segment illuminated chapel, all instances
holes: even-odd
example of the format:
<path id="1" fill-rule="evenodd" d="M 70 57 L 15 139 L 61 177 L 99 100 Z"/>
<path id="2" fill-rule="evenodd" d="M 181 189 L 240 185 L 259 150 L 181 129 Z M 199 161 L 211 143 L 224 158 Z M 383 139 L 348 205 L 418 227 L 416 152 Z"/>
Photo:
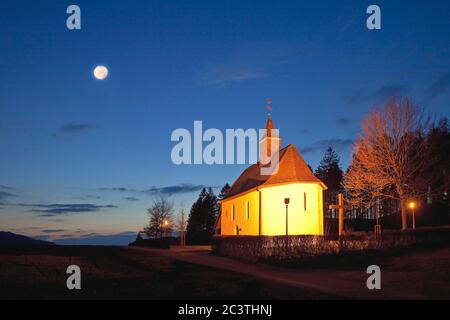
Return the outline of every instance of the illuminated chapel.
<path id="1" fill-rule="evenodd" d="M 232 185 L 220 205 L 220 214 L 216 224 L 216 234 L 226 236 L 250 235 L 255 236 L 262 235 L 266 236 L 287 235 L 324 235 L 323 206 L 323 192 L 326 188 L 325 184 L 315 176 L 303 159 L 294 145 L 290 144 L 282 148 L 280 135 L 273 134 L 275 128 L 269 112 L 266 124 L 266 134 L 259 140 L 259 161 L 246 169 L 242 173 Z M 265 153 L 273 161 L 274 156 L 278 157 L 278 169 L 271 175 L 263 175 L 261 169 L 267 161 L 261 161 Z"/>

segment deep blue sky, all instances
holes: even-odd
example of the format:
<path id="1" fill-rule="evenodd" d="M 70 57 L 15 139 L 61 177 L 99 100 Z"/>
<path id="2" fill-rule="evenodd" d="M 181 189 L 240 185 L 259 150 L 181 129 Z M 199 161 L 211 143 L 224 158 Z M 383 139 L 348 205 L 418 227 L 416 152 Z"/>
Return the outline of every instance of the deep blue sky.
<path id="1" fill-rule="evenodd" d="M 373 105 L 381 104 L 388 95 L 407 95 L 426 110 L 436 116 L 449 115 L 450 91 L 450 2 L 444 1 L 127 1 L 17 1 L 5 0 L 0 6 L 0 228 L 37 236 L 65 237 L 136 232 L 146 221 L 145 209 L 151 203 L 152 195 L 161 190 L 173 191 L 171 198 L 179 206 L 182 200 L 187 211 L 202 185 L 220 186 L 235 179 L 245 166 L 174 166 L 170 158 L 171 147 L 170 134 L 176 128 L 192 128 L 194 120 L 202 120 L 206 128 L 262 128 L 266 119 L 265 98 L 273 99 L 273 118 L 285 144 L 294 143 L 309 164 L 315 169 L 328 144 L 339 151 L 344 169 L 348 164 L 350 145 L 357 133 L 360 119 Z M 66 27 L 66 7 L 71 4 L 80 5 L 82 12 L 82 31 L 69 31 Z M 366 28 L 366 7 L 371 4 L 380 5 L 382 13 L 382 30 L 371 31 Z M 111 75 L 104 81 L 98 81 L 91 74 L 97 64 L 105 64 Z"/>

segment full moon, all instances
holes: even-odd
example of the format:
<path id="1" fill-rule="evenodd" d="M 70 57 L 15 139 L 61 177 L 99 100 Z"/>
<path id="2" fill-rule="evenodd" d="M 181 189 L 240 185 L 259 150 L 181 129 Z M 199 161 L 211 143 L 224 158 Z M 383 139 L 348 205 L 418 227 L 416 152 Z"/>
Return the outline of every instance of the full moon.
<path id="1" fill-rule="evenodd" d="M 104 80 L 108 75 L 108 69 L 104 66 L 97 66 L 94 70 L 94 74 L 95 78 L 99 79 L 100 80 Z"/>

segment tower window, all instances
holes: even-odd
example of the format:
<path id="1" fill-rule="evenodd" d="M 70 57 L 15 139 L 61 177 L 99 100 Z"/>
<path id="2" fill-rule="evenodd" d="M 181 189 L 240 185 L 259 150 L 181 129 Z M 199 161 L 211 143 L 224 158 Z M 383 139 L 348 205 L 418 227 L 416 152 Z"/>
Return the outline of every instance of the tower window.
<path id="1" fill-rule="evenodd" d="M 235 218 L 235 206 L 233 203 L 232 208 L 232 219 L 234 222 Z"/>

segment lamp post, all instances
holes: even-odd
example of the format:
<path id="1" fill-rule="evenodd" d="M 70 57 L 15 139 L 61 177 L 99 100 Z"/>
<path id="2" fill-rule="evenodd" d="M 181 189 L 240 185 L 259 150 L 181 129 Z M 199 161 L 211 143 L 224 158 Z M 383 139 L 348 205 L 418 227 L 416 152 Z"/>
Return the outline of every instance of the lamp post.
<path id="1" fill-rule="evenodd" d="M 286 208 L 286 250 L 288 246 L 288 207 L 290 200 L 290 198 L 285 198 L 284 201 Z"/>
<path id="2" fill-rule="evenodd" d="M 412 201 L 409 203 L 409 207 L 412 211 L 413 227 L 414 230 L 415 228 L 415 207 L 416 205 L 414 201 Z"/>

